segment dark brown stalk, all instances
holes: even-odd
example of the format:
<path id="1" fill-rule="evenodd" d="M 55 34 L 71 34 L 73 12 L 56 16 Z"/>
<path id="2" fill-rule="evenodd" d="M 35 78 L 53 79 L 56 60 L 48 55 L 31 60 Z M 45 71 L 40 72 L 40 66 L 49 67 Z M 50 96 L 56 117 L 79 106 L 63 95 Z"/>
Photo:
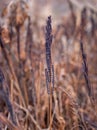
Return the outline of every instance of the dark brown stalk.
<path id="1" fill-rule="evenodd" d="M 48 17 L 46 29 L 45 39 L 46 39 L 45 47 L 46 49 L 46 58 L 47 70 L 46 74 L 47 73 L 46 75 L 48 79 L 48 83 L 51 83 L 52 75 L 52 65 L 51 52 L 52 36 L 51 32 L 52 33 L 51 21 L 51 17 Z M 52 93 L 51 90 L 50 93 Z"/>
<path id="2" fill-rule="evenodd" d="M 26 41 L 25 45 L 26 43 L 25 48 L 26 46 L 25 50 L 27 54 L 27 57 L 30 58 L 31 63 L 32 65 L 32 49 L 33 39 L 32 34 L 33 36 L 31 28 L 31 20 L 29 16 L 28 20 L 28 24 L 27 33 Z"/>
<path id="3" fill-rule="evenodd" d="M 11 117 L 11 119 L 14 125 L 15 124 L 16 125 L 15 117 L 14 117 L 12 105 L 8 96 L 4 90 L 0 91 L 0 98 L 3 99 L 6 104 L 7 107 Z"/>
<path id="4" fill-rule="evenodd" d="M 86 55 L 84 51 L 83 42 L 85 37 L 84 36 L 85 32 L 86 18 L 86 9 L 84 8 L 82 12 L 81 21 L 81 30 L 80 43 L 80 48 L 82 56 L 83 64 L 82 62 L 83 66 L 83 72 L 86 84 L 86 87 L 88 92 L 88 96 L 91 97 L 93 96 L 92 92 L 92 88 L 90 82 L 88 72 L 87 60 Z"/>
<path id="5" fill-rule="evenodd" d="M 22 99 L 24 106 L 25 104 L 21 90 L 19 86 L 19 84 L 14 70 L 12 61 L 10 56 L 9 56 L 7 51 L 4 45 L 4 43 L 0 35 L 0 44 L 2 51 L 3 54 L 6 61 L 7 61 L 10 71 L 12 75 L 12 76 L 16 83 L 15 82 L 16 86 L 16 87 L 18 91 L 19 92 L 21 97 L 20 98 Z"/>
<path id="6" fill-rule="evenodd" d="M 52 38 L 53 37 L 52 34 L 51 17 L 52 16 L 49 16 L 47 22 L 46 28 L 45 39 L 46 40 L 45 44 L 46 56 L 46 60 L 47 68 L 45 69 L 46 83 L 47 87 L 47 91 L 49 95 L 49 126 L 50 130 L 53 128 L 51 127 L 52 125 L 52 97 L 53 95 L 52 94 L 54 86 L 54 74 L 53 76 L 54 72 L 54 68 L 52 64 L 51 52 Z"/>
<path id="7" fill-rule="evenodd" d="M 37 107 L 37 97 L 35 83 L 34 84 L 35 80 L 34 78 L 36 77 L 34 77 L 35 75 L 32 67 L 33 63 L 32 55 L 32 51 L 33 47 L 32 49 L 33 45 L 33 32 L 31 26 L 31 20 L 29 16 L 28 18 L 28 22 L 27 33 L 25 45 L 26 58 L 27 58 L 30 60 L 30 64 L 29 64 L 31 68 L 30 70 L 31 74 L 31 78 L 32 76 L 34 80 L 32 82 L 31 80 L 32 87 L 33 85 L 32 89 L 32 93 L 33 97 L 32 95 L 33 101 L 33 103 L 35 111 L 35 116 L 37 123 L 38 121 Z M 27 94 L 27 91 L 26 92 Z"/>
<path id="8" fill-rule="evenodd" d="M 20 26 L 18 26 L 16 27 L 17 31 L 17 49 L 19 62 L 20 62 Z"/>
<path id="9" fill-rule="evenodd" d="M 10 112 L 10 115 L 13 123 L 16 125 L 15 117 L 14 117 L 12 105 L 9 98 L 9 92 L 5 90 L 3 85 L 5 81 L 5 78 L 3 73 L 1 69 L 0 70 L 0 98 L 3 99 L 6 104 L 7 107 L 9 112 Z M 8 89 L 7 88 L 7 90 L 8 90 Z"/>
<path id="10" fill-rule="evenodd" d="M 72 34 L 75 30 L 76 24 L 76 17 L 73 6 L 72 2 L 69 0 L 67 0 L 68 2 L 71 13 L 71 17 L 73 25 L 72 28 Z"/>

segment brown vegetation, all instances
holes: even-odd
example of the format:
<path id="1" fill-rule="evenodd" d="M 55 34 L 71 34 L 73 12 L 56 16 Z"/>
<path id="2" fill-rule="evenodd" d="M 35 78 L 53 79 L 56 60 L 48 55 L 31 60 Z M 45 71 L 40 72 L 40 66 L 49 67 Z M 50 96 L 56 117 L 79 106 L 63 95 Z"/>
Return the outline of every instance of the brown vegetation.
<path id="1" fill-rule="evenodd" d="M 10 3 L 4 10 L 1 17 L 0 36 L 0 129 L 3 130 L 93 130 L 97 129 L 97 104 L 96 100 L 97 96 L 97 76 L 96 67 L 97 62 L 96 58 L 97 52 L 97 47 L 96 43 L 97 39 L 97 12 L 91 8 L 87 7 L 82 8 L 77 14 L 73 4 L 68 0 L 68 4 L 69 10 L 68 17 L 61 18 L 61 22 L 53 26 L 53 18 L 48 15 L 43 26 L 39 24 L 38 15 L 33 22 L 30 14 L 29 16 L 29 4 L 21 0 L 17 0 Z"/>

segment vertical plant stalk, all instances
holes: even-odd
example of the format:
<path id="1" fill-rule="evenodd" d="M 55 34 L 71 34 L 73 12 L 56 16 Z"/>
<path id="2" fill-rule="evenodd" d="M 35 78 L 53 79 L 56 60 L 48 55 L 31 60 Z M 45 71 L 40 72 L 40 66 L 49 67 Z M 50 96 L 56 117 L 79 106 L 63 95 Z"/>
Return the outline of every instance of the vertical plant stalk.
<path id="1" fill-rule="evenodd" d="M 92 90 L 92 89 L 89 78 L 88 71 L 87 60 L 86 55 L 84 51 L 83 43 L 85 31 L 84 32 L 86 20 L 86 9 L 84 8 L 82 12 L 81 21 L 81 30 L 80 43 L 80 47 L 82 58 L 83 64 L 82 62 L 83 68 L 83 72 L 86 84 L 86 88 L 88 92 L 88 95 L 90 98 L 91 99 L 93 95 Z"/>
<path id="2" fill-rule="evenodd" d="M 14 70 L 13 64 L 11 58 L 8 54 L 4 45 L 4 43 L 0 35 L 0 44 L 2 51 L 3 54 L 6 61 L 7 61 L 10 71 L 15 82 L 15 85 L 17 89 L 20 94 L 20 99 L 21 97 L 24 107 L 25 105 L 25 104 L 21 90 L 19 86 L 19 84 Z"/>
<path id="3" fill-rule="evenodd" d="M 71 17 L 73 25 L 72 28 L 72 34 L 75 30 L 76 26 L 76 18 L 73 6 L 72 2 L 69 0 L 66 1 L 68 2 L 71 13 Z"/>
<path id="4" fill-rule="evenodd" d="M 46 60 L 47 68 L 45 70 L 46 82 L 47 90 L 49 97 L 49 126 L 50 130 L 53 128 L 51 128 L 52 124 L 52 98 L 53 94 L 54 80 L 54 74 L 53 76 L 54 72 L 54 68 L 52 64 L 51 52 L 52 38 L 53 37 L 52 34 L 51 17 L 52 16 L 49 16 L 47 21 L 46 30 L 45 37 L 46 43 L 45 41 L 46 56 Z"/>
<path id="5" fill-rule="evenodd" d="M 28 58 L 30 58 L 31 66 L 32 64 L 32 51 L 33 37 L 33 33 L 31 27 L 31 21 L 30 17 L 28 17 L 28 21 L 27 34 L 26 38 L 25 49 L 27 57 Z"/>
<path id="6" fill-rule="evenodd" d="M 88 69 L 87 65 L 86 54 L 85 55 L 83 47 L 83 43 L 84 42 L 80 41 L 80 49 L 81 49 L 83 64 L 82 62 L 83 67 L 83 71 L 86 84 L 87 87 L 88 95 L 91 96 L 91 88 L 89 79 L 88 74 Z"/>
<path id="7" fill-rule="evenodd" d="M 20 62 L 20 26 L 18 26 L 16 27 L 17 33 L 17 49 L 19 62 Z"/>
<path id="8" fill-rule="evenodd" d="M 49 16 L 47 21 L 46 30 L 45 38 L 46 40 L 45 44 L 46 54 L 46 60 L 47 68 L 45 70 L 46 78 L 46 80 L 47 82 L 49 86 L 52 81 L 52 65 L 51 52 L 52 36 L 51 32 L 52 34 L 51 20 L 51 16 Z M 51 91 L 47 94 L 52 93 L 52 88 Z M 48 88 L 50 91 L 50 88 L 48 85 L 49 88 Z"/>
<path id="9" fill-rule="evenodd" d="M 30 67 L 31 69 L 31 74 L 33 78 L 33 74 L 32 63 L 33 63 L 32 56 L 32 52 L 33 38 L 33 34 L 31 26 L 31 19 L 29 16 L 28 18 L 27 21 L 28 19 L 27 30 L 26 38 L 25 47 L 26 59 L 29 59 L 30 63 L 29 69 Z M 34 98 L 36 96 L 35 93 L 36 93 L 35 86 L 33 88 L 33 92 Z M 24 88 L 25 91 L 25 95 L 27 95 L 29 95 L 27 93 L 27 89 L 26 91 L 27 88 Z M 36 106 L 36 102 L 35 101 L 37 99 L 33 98 L 36 99 L 34 101 L 34 106 Z M 27 97 L 27 96 L 26 97 L 26 102 L 28 100 Z M 35 110 L 36 110 L 36 109 L 35 108 Z"/>
<path id="10" fill-rule="evenodd" d="M 55 75 L 54 70 L 54 65 L 52 65 L 52 88 L 53 86 L 52 91 L 54 91 L 55 78 L 54 75 Z"/>
<path id="11" fill-rule="evenodd" d="M 10 114 L 13 124 L 17 125 L 16 124 L 16 123 L 13 110 L 12 105 L 10 101 L 8 87 L 7 89 L 5 88 L 4 87 L 5 78 L 2 70 L 1 69 L 0 67 L 0 98 L 2 98 L 4 102 L 5 102 L 9 112 L 10 112 Z"/>

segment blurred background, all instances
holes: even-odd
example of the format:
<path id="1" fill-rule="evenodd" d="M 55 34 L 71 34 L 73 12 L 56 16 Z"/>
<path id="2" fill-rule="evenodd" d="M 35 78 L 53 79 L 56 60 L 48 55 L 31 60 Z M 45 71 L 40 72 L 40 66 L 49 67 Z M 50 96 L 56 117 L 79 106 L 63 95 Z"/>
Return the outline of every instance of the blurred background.
<path id="1" fill-rule="evenodd" d="M 4 46 L 5 50 L 0 47 L 0 66 L 5 74 L 6 83 L 8 84 L 10 100 L 12 104 L 15 117 L 16 117 L 17 127 L 20 126 L 26 130 L 39 130 L 46 129 L 49 125 L 48 121 L 49 113 L 48 115 L 49 107 L 49 96 L 47 87 L 46 80 L 45 70 L 47 66 L 46 63 L 46 56 L 45 45 L 46 39 L 45 35 L 48 16 L 51 15 L 52 23 L 51 21 L 53 39 L 51 49 L 52 59 L 52 63 L 54 67 L 54 92 L 52 102 L 53 105 L 52 110 L 53 117 L 52 124 L 52 129 L 57 130 L 93 130 L 97 129 L 97 77 L 97 8 L 97 0 L 33 0 L 27 0 L 26 4 L 29 6 L 29 10 L 26 5 L 22 11 L 19 7 L 19 13 L 14 13 L 8 8 L 10 13 L 6 12 L 0 18 L 3 23 L 1 27 L 1 35 L 4 42 Z M 7 119 L 11 121 L 9 111 L 4 103 L 0 102 L 1 109 L 1 113 L 3 113 Z M 8 7 L 10 0 L 0 1 L 0 13 L 2 14 L 3 9 Z M 16 21 L 13 24 L 13 21 L 19 19 L 22 24 L 18 27 Z M 1 129 L 7 130 L 6 121 L 5 125 L 0 124 Z M 83 42 L 84 54 L 83 58 L 82 56 L 81 41 Z M 89 88 L 86 86 L 90 86 L 93 91 L 89 96 Z M 85 57 L 87 67 L 85 66 L 82 64 Z M 18 52 L 19 46 L 20 44 L 20 58 Z M 16 11 L 19 6 L 15 8 Z M 14 126 L 12 121 L 12 126 Z M 20 19 L 23 18 L 23 21 Z M 4 119 L 2 122 L 4 123 Z M 84 68 L 86 67 L 89 69 Z"/>
<path id="2" fill-rule="evenodd" d="M 45 19 L 48 15 L 52 15 L 52 16 L 54 23 L 56 19 L 56 22 L 61 20 L 60 19 L 60 18 L 66 16 L 68 16 L 69 10 L 70 12 L 68 5 L 68 0 L 56 0 L 58 1 L 54 0 L 24 0 L 32 3 L 30 3 L 32 16 L 36 14 L 36 15 L 41 17 L 42 21 L 44 17 Z M 94 8 L 96 11 L 97 1 L 95 0 L 87 0 L 89 1 L 85 0 L 70 0 L 73 4 L 75 9 L 81 10 L 79 9 L 81 9 L 85 6 L 87 6 L 91 8 Z M 5 1 L 0 1 L 0 10 L 2 13 L 2 9 L 12 0 L 3 0 Z"/>

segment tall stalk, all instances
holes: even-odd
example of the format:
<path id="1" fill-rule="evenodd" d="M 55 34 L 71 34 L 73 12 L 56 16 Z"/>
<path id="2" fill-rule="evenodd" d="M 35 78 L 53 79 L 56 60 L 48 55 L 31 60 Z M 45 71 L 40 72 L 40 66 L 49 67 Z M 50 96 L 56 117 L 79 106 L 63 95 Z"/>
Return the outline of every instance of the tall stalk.
<path id="1" fill-rule="evenodd" d="M 49 122 L 49 126 L 50 130 L 53 128 L 51 128 L 52 124 L 52 98 L 53 94 L 54 82 L 54 68 L 52 64 L 51 50 L 52 40 L 52 36 L 53 38 L 52 33 L 51 18 L 51 16 L 49 16 L 47 21 L 46 30 L 45 37 L 46 43 L 45 41 L 46 56 L 46 60 L 47 68 L 45 70 L 46 82 L 47 90 L 49 98 L 49 120 L 48 118 Z"/>

